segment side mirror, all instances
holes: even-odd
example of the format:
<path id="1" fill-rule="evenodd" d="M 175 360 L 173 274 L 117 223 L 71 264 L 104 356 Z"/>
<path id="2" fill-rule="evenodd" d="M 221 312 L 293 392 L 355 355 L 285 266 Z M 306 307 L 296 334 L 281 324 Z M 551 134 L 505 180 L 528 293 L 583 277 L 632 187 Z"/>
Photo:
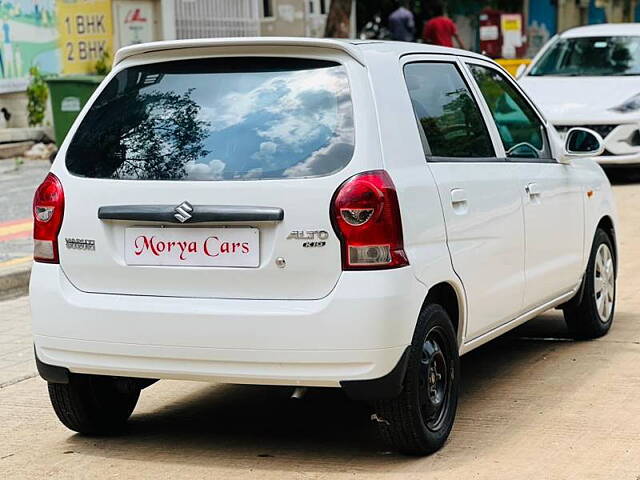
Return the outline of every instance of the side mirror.
<path id="1" fill-rule="evenodd" d="M 604 150 L 603 139 L 598 133 L 592 130 L 584 128 L 576 127 L 577 128 L 572 128 L 567 132 L 565 140 L 565 154 L 570 157 L 593 157 L 602 154 Z"/>

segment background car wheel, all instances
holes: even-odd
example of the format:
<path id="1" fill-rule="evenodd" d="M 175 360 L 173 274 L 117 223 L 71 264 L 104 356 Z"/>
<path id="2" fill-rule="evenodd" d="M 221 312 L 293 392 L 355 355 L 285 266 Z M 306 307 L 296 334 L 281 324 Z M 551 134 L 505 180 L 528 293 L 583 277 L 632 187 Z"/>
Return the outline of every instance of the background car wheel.
<path id="1" fill-rule="evenodd" d="M 598 229 L 595 235 L 588 265 L 583 280 L 583 293 L 579 302 L 570 302 L 564 309 L 564 316 L 571 335 L 577 339 L 591 339 L 600 337 L 606 334 L 609 330 L 613 321 L 616 295 L 616 260 L 611 238 L 604 230 Z"/>
<path id="2" fill-rule="evenodd" d="M 55 412 L 59 419 L 67 428 L 83 434 L 104 434 L 115 433 L 123 428 L 134 409 L 139 398 L 140 388 L 128 386 L 124 388 L 112 377 L 72 374 L 68 384 L 49 383 L 48 387 L 50 399 Z"/>
<path id="3" fill-rule="evenodd" d="M 381 400 L 374 403 L 375 413 L 372 417 L 376 422 L 383 440 L 391 447 L 405 454 L 424 455 L 437 451 L 445 442 L 452 428 L 457 406 L 460 368 L 456 335 L 449 316 L 441 306 L 433 304 L 425 307 L 419 317 L 409 355 L 409 361 L 404 381 L 403 390 L 399 396 L 390 400 Z"/>

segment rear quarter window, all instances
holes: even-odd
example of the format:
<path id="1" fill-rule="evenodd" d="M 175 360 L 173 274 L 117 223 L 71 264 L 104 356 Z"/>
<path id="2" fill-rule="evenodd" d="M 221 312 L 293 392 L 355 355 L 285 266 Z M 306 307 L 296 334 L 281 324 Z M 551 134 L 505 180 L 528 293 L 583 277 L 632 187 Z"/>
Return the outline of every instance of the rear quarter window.
<path id="1" fill-rule="evenodd" d="M 243 57 L 235 58 L 186 60 L 131 67 L 115 75 L 90 108 L 73 137 L 66 154 L 66 164 L 70 173 L 83 177 L 140 180 L 249 180 L 310 177 L 328 175 L 344 168 L 352 158 L 354 147 L 353 112 L 346 68 L 338 63 L 318 60 Z"/>

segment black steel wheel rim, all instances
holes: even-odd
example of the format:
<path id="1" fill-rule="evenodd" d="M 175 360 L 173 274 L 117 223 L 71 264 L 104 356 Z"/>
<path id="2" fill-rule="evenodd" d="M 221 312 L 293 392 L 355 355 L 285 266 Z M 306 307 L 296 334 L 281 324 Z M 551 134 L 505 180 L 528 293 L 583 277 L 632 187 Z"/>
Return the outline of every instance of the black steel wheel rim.
<path id="1" fill-rule="evenodd" d="M 454 372 L 451 352 L 449 348 L 445 331 L 441 327 L 435 326 L 428 332 L 423 343 L 420 362 L 420 378 L 419 393 L 420 409 L 425 426 L 432 431 L 439 431 L 447 417 L 450 406 L 450 398 Z"/>

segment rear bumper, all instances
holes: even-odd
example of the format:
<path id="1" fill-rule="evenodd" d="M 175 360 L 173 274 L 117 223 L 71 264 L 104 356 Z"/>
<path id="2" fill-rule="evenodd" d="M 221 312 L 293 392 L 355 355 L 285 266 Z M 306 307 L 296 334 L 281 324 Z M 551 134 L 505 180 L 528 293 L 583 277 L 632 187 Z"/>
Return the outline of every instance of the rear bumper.
<path id="1" fill-rule="evenodd" d="M 168 378 L 256 384 L 321 386 L 340 386 L 342 382 L 376 379 L 389 374 L 397 365 L 412 337 L 415 324 L 426 290 L 415 278 L 409 268 L 379 272 L 345 272 L 332 293 L 323 299 L 306 301 L 206 299 L 192 298 L 148 297 L 84 293 L 72 286 L 58 265 L 34 264 L 31 283 L 31 300 L 34 338 L 37 357 L 43 364 L 67 368 L 70 372 L 148 378 Z"/>

